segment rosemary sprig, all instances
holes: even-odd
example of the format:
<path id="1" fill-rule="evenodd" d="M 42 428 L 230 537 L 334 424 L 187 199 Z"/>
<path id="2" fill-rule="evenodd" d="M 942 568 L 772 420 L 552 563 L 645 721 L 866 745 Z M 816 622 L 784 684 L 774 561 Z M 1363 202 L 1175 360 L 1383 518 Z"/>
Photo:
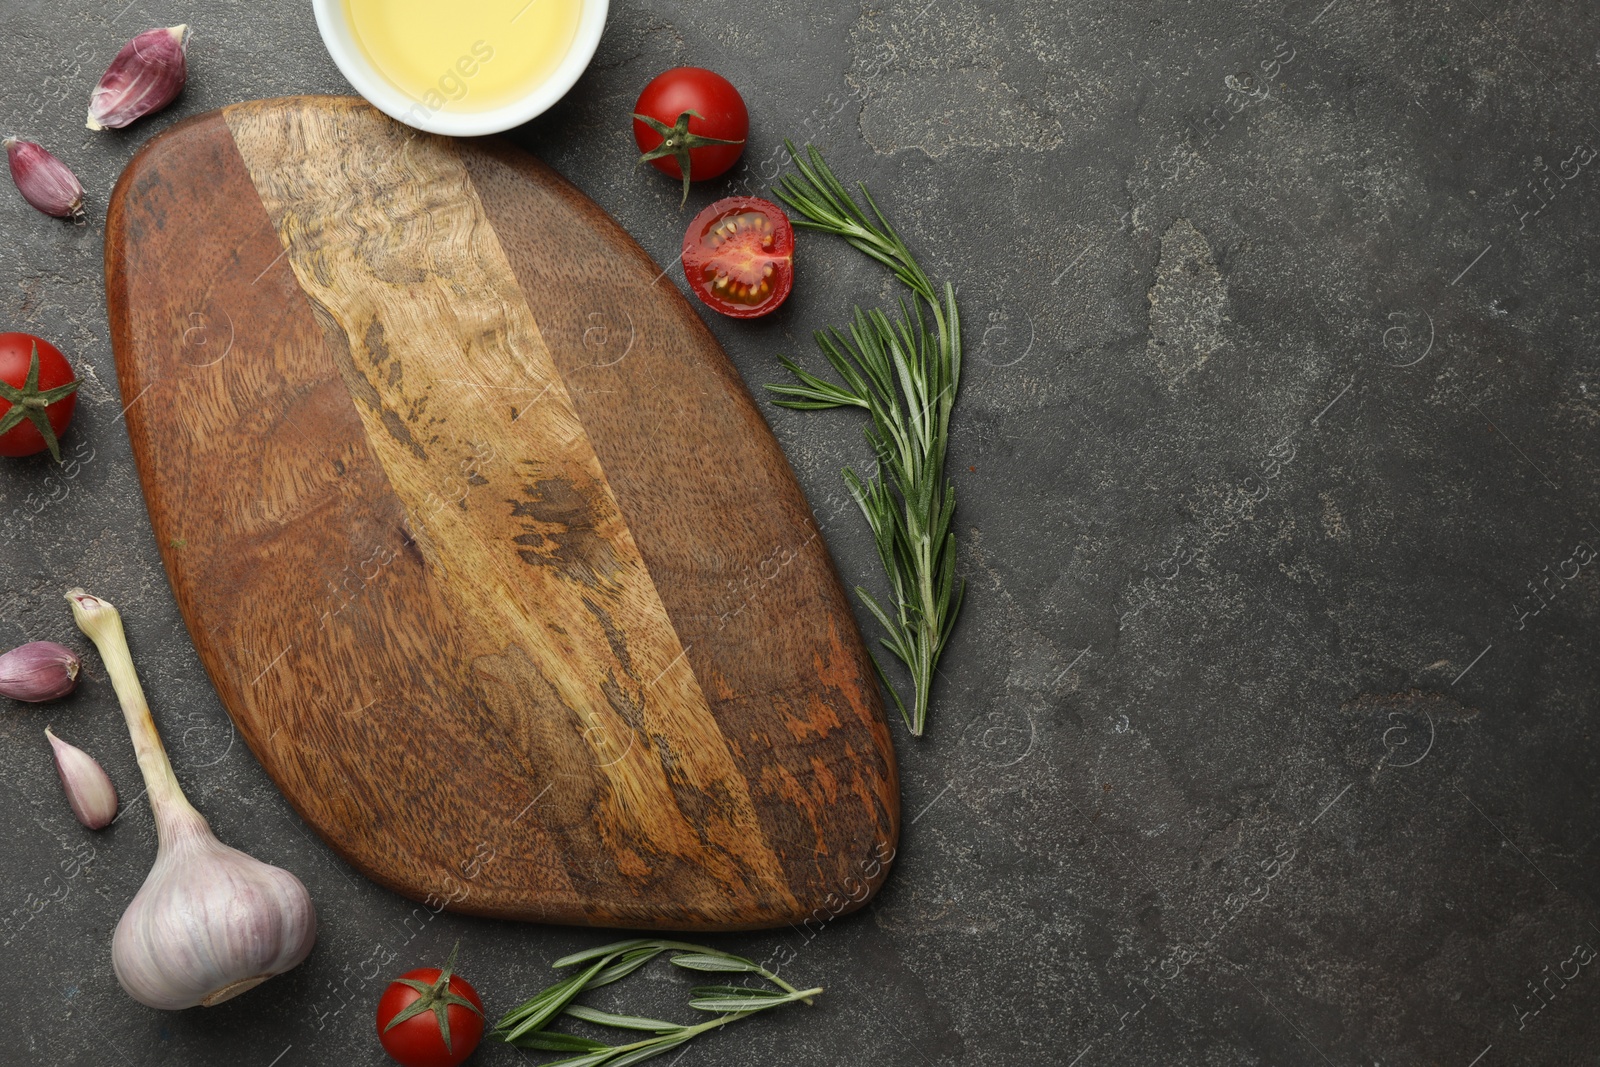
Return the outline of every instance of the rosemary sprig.
<path id="1" fill-rule="evenodd" d="M 667 940 L 634 939 L 579 952 L 556 961 L 552 966 L 558 970 L 585 964 L 581 971 L 550 986 L 507 1013 L 497 1023 L 490 1037 L 519 1047 L 578 1055 L 551 1062 L 543 1067 L 626 1067 L 668 1052 L 703 1034 L 769 1009 L 798 1001 L 811 1004 L 822 988 L 800 990 L 749 959 L 698 945 Z M 620 980 L 666 951 L 678 951 L 669 961 L 682 969 L 701 972 L 754 974 L 776 985 L 779 989 L 726 985 L 692 987 L 689 1007 L 717 1015 L 702 1023 L 685 1025 L 659 1019 L 615 1013 L 573 1003 L 578 994 Z M 562 1014 L 595 1026 L 648 1033 L 652 1036 L 621 1044 L 611 1045 L 547 1027 Z"/>
<path id="2" fill-rule="evenodd" d="M 780 405 L 801 410 L 858 407 L 871 416 L 865 432 L 877 462 L 877 471 L 865 482 L 849 467 L 842 473 L 848 489 L 868 521 L 894 600 L 889 610 L 860 585 L 855 592 L 887 633 L 880 642 L 904 664 L 912 676 L 913 700 L 909 709 L 874 655 L 873 663 L 914 736 L 923 734 L 937 662 L 950 637 L 963 598 L 964 584 L 955 580 L 954 488 L 943 475 L 950 421 L 959 388 L 962 355 L 960 320 L 952 284 L 936 288 L 863 184 L 859 186 L 865 209 L 839 181 L 816 148 L 808 146 L 805 160 L 786 142 L 799 173 L 786 175 L 776 195 L 797 214 L 796 225 L 840 236 L 850 245 L 887 268 L 911 291 L 912 301 L 901 300 L 896 316 L 856 309 L 847 334 L 837 329 L 817 333 L 816 342 L 844 384 L 829 382 L 780 357 L 797 384 L 769 385 Z"/>

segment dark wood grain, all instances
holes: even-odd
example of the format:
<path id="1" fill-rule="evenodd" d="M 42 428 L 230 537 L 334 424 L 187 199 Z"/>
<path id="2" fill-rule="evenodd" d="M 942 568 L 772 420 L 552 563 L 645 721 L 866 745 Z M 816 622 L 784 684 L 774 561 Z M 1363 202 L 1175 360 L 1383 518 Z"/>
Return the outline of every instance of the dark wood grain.
<path id="1" fill-rule="evenodd" d="M 398 127 L 356 100 L 299 98 L 244 105 L 183 124 L 150 144 L 123 176 L 108 218 L 107 265 L 113 339 L 133 446 L 165 565 L 203 661 L 248 744 L 303 817 L 356 868 L 405 895 L 496 917 L 649 928 L 736 929 L 792 923 L 858 908 L 882 882 L 898 833 L 898 783 L 882 706 L 844 594 L 793 474 L 736 373 L 686 302 L 616 223 L 552 171 L 501 143 L 453 143 Z"/>

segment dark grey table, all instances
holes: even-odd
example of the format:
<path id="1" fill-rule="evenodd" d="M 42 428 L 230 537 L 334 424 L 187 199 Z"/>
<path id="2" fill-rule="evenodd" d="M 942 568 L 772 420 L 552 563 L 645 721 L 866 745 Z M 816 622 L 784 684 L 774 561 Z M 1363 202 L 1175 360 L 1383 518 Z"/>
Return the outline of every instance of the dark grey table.
<path id="1" fill-rule="evenodd" d="M 715 66 L 747 91 L 755 122 L 743 185 L 767 188 L 784 136 L 823 145 L 842 175 L 868 179 L 934 273 L 961 286 L 970 356 L 952 455 L 968 604 L 923 741 L 898 728 L 907 825 L 892 880 L 868 909 L 809 936 L 793 931 L 715 939 L 750 955 L 793 948 L 792 973 L 829 988 L 823 1002 L 705 1038 L 681 1063 L 1203 1065 L 1595 1063 L 1600 1025 L 1596 703 L 1600 528 L 1600 271 L 1594 258 L 1597 9 L 1588 3 L 1304 1 L 1229 4 L 934 0 L 776 6 L 622 0 L 593 69 L 563 104 L 517 136 L 611 210 L 661 262 L 673 260 L 684 222 L 673 183 L 635 169 L 626 113 L 649 76 L 681 62 Z M 307 965 L 217 1010 L 159 1015 L 126 999 L 108 968 L 109 933 L 149 867 L 155 838 L 142 801 L 98 837 L 80 832 L 64 806 L 41 730 L 48 722 L 101 757 L 129 800 L 139 792 L 133 757 L 96 658 L 78 697 L 47 709 L 1 709 L 4 849 L 0 851 L 0 1060 L 7 1064 L 380 1064 L 371 1013 L 384 977 L 462 947 L 462 966 L 497 1010 L 544 984 L 549 959 L 608 935 L 429 915 L 359 878 L 309 834 L 235 737 L 195 657 L 160 568 L 126 443 L 103 312 L 99 229 L 55 226 L 0 189 L 0 325 L 56 338 L 86 379 L 64 476 L 45 460 L 0 463 L 0 642 L 58 638 L 87 651 L 58 595 L 85 582 L 120 604 L 181 779 L 224 839 L 299 873 L 319 902 L 322 939 Z M 55 147 L 87 181 L 96 218 L 132 149 L 179 117 L 250 97 L 345 90 L 302 3 L 11 1 L 0 51 L 0 127 Z M 872 266 L 819 237 L 804 241 L 796 296 L 774 321 L 710 323 L 752 387 L 777 378 L 780 351 L 816 362 L 810 332 L 892 292 Z M 122 135 L 82 130 L 87 93 L 112 52 L 137 29 L 192 22 L 192 86 L 177 108 Z M 839 496 L 838 468 L 865 459 L 854 419 L 768 409 L 849 583 L 878 580 L 868 536 Z M 678 979 L 651 971 L 629 1006 L 677 1012 Z M 478 1063 L 524 1062 L 517 1051 L 487 1047 Z M 729 185 L 697 188 L 690 212 Z"/>

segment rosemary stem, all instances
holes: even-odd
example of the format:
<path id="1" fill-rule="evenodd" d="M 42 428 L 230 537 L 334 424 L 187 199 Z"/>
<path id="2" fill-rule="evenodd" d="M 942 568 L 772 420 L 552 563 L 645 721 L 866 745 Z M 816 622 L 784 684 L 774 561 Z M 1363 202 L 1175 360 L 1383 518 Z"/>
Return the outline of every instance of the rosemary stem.
<path id="1" fill-rule="evenodd" d="M 801 993 L 798 989 L 784 980 L 776 974 L 758 966 L 756 970 L 758 974 L 779 986 L 791 995 Z M 819 993 L 822 989 L 810 990 L 802 999 L 807 1006 L 814 1006 L 813 994 Z"/>

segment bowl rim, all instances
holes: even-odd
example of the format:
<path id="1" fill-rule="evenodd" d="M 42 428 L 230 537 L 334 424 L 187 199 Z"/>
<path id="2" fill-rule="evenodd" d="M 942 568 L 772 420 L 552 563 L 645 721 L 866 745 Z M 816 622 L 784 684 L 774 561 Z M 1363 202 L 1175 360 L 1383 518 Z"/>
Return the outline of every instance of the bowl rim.
<path id="1" fill-rule="evenodd" d="M 403 92 L 373 66 L 357 42 L 346 13 L 345 0 L 313 0 L 313 9 L 321 37 L 335 65 L 361 96 L 391 118 L 425 132 L 451 136 L 482 136 L 511 130 L 544 113 L 566 95 L 590 64 L 603 36 L 610 0 L 583 0 L 579 23 L 573 45 L 554 72 L 524 96 L 498 108 L 480 112 L 460 113 L 431 109 Z"/>

